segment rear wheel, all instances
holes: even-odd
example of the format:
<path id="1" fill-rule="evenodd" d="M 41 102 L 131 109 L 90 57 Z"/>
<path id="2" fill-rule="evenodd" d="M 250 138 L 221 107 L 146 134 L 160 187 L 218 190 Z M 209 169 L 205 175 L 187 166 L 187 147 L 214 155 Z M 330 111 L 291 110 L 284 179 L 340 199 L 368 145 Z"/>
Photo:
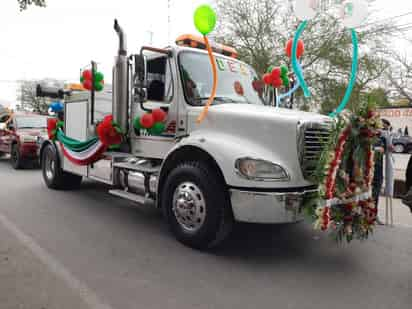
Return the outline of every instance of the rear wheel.
<path id="1" fill-rule="evenodd" d="M 21 154 L 19 148 L 17 144 L 13 144 L 12 147 L 10 157 L 10 161 L 13 168 L 17 170 L 23 168 L 24 162 L 23 157 L 22 159 Z"/>
<path id="2" fill-rule="evenodd" d="M 233 218 L 230 201 L 224 182 L 216 172 L 205 164 L 201 162 L 188 162 L 180 165 L 173 169 L 169 175 L 163 188 L 161 200 L 163 210 L 171 231 L 179 241 L 188 246 L 198 249 L 205 249 L 214 247 L 223 241 L 229 234 L 233 225 Z"/>
<path id="3" fill-rule="evenodd" d="M 62 190 L 78 188 L 80 185 L 83 177 L 69 173 L 63 171 L 61 167 L 59 158 L 55 148 L 53 145 L 49 144 L 45 148 L 42 153 L 41 162 L 41 166 L 42 170 L 43 178 L 47 186 L 52 189 Z"/>

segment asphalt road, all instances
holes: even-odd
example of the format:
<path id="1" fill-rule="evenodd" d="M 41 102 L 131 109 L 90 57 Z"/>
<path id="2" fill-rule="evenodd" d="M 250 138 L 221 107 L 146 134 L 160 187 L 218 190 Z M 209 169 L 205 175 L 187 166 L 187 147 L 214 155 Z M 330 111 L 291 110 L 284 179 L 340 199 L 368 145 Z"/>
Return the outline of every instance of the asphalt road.
<path id="1" fill-rule="evenodd" d="M 169 233 L 158 211 L 149 208 L 137 207 L 128 202 L 109 195 L 105 186 L 87 181 L 80 190 L 61 192 L 48 190 L 42 182 L 40 170 L 13 171 L 6 160 L 0 158 L 0 214 L 35 243 L 38 252 L 46 252 L 48 258 L 44 259 L 46 266 L 54 269 L 63 268 L 72 275 L 71 280 L 80 283 L 90 291 L 103 303 L 114 309 L 158 308 L 301 308 L 305 309 L 342 308 L 410 308 L 412 301 L 412 228 L 402 227 L 379 227 L 371 240 L 338 246 L 325 235 L 313 232 L 310 226 L 299 224 L 287 226 L 272 226 L 238 225 L 225 248 L 207 253 L 195 251 L 179 244 Z M 50 259 L 55 262 L 48 265 Z"/>

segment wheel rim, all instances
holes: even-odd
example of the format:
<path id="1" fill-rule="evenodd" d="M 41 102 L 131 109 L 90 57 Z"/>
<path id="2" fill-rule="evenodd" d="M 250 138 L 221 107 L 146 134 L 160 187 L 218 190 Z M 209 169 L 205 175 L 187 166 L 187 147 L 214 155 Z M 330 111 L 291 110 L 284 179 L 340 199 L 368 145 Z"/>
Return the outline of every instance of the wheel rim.
<path id="1" fill-rule="evenodd" d="M 395 152 L 401 153 L 402 151 L 403 153 L 404 147 L 401 145 L 395 145 L 394 148 Z"/>
<path id="2" fill-rule="evenodd" d="M 190 182 L 184 182 L 178 186 L 175 190 L 173 197 L 173 212 L 178 223 L 186 232 L 193 233 L 197 232 L 202 226 L 205 220 L 206 216 L 206 205 L 205 200 L 201 191 L 198 186 Z"/>
<path id="3" fill-rule="evenodd" d="M 53 179 L 55 172 L 55 161 L 52 156 L 50 152 L 47 152 L 45 160 L 45 172 L 47 179 L 51 180 L 52 179 Z"/>

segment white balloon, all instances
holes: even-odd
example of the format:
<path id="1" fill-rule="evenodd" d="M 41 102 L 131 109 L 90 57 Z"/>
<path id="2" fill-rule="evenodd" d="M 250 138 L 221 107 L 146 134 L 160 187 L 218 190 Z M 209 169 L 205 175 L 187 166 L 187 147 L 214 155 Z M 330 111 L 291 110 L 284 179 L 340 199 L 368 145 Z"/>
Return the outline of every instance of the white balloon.
<path id="1" fill-rule="evenodd" d="M 321 0 L 296 0 L 294 10 L 296 16 L 301 20 L 306 20 L 314 18 L 316 15 L 316 11 L 319 6 L 319 1 Z"/>
<path id="2" fill-rule="evenodd" d="M 358 27 L 364 22 L 368 15 L 368 7 L 366 2 L 362 0 L 348 0 L 342 3 L 340 15 L 343 19 L 343 23 L 345 27 L 349 28 L 353 28 Z"/>

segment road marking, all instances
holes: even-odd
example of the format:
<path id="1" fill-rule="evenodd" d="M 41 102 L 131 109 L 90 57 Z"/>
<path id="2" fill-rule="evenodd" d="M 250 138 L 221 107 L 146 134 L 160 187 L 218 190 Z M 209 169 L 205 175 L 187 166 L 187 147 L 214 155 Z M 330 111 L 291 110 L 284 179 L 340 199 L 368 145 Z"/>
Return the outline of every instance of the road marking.
<path id="1" fill-rule="evenodd" d="M 0 213 L 0 223 L 24 245 L 44 264 L 49 268 L 51 272 L 66 283 L 71 289 L 79 294 L 83 301 L 93 309 L 113 309 L 112 307 L 102 302 L 96 294 L 83 283 L 79 280 L 53 256 L 40 246 L 29 236 L 20 230 L 19 230 L 17 226 L 6 217 Z"/>

